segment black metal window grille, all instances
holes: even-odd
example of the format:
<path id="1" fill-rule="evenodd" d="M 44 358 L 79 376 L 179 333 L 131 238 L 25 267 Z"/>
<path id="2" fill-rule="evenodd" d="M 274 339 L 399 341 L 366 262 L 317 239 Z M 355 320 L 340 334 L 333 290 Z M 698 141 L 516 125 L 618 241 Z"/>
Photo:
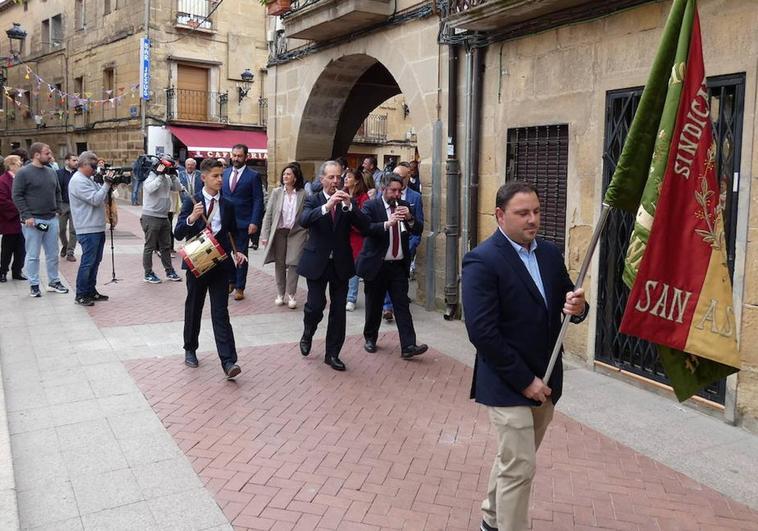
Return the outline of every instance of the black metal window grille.
<path id="1" fill-rule="evenodd" d="M 600 270 L 597 303 L 596 359 L 652 380 L 668 384 L 668 380 L 659 361 L 657 349 L 648 342 L 618 333 L 629 292 L 621 278 L 627 249 L 634 222 L 634 214 L 612 210 L 601 241 L 600 254 Z M 740 145 L 744 102 L 744 74 L 709 78 L 708 83 L 714 134 L 718 148 L 717 169 L 722 191 L 726 194 L 725 229 L 729 270 L 733 276 L 739 180 Z M 603 191 L 608 186 L 639 103 L 642 87 L 608 92 L 606 99 L 606 113 L 603 179 Z M 699 395 L 714 402 L 723 404 L 725 400 L 725 379 L 701 391 Z"/>
<path id="2" fill-rule="evenodd" d="M 507 135 L 506 181 L 519 180 L 527 181 L 536 187 L 540 196 L 541 216 L 540 236 L 554 243 L 565 253 L 566 209 L 568 146 L 568 124 L 537 126 L 509 129 Z"/>

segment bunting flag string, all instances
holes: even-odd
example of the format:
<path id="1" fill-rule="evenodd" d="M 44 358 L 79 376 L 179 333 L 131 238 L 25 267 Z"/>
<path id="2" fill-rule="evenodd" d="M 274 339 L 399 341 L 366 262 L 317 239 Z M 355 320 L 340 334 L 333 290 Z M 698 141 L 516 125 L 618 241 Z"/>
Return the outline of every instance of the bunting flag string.
<path id="1" fill-rule="evenodd" d="M 139 88 L 139 82 L 125 87 L 120 87 L 116 90 L 111 89 L 107 90 L 103 89 L 103 95 L 108 96 L 101 99 L 93 99 L 93 92 L 77 93 L 69 93 L 60 89 L 35 72 L 29 65 L 22 63 L 25 70 L 24 79 L 34 79 L 32 91 L 24 88 L 4 86 L 4 96 L 15 103 L 19 108 L 23 107 L 31 113 L 31 108 L 19 100 L 29 93 L 35 97 L 40 94 L 42 85 L 47 86 L 47 99 L 51 101 L 58 101 L 62 105 L 69 107 L 69 110 L 74 110 L 78 107 L 86 111 L 99 105 L 104 106 L 109 105 L 113 109 L 127 97 L 127 89 L 130 99 L 136 99 Z M 67 110 L 55 109 L 42 111 L 43 116 L 49 114 L 58 115 Z"/>
<path id="2" fill-rule="evenodd" d="M 25 70 L 24 79 L 29 80 L 34 79 L 32 90 L 23 88 L 3 86 L 4 97 L 9 101 L 15 104 L 17 108 L 28 111 L 38 121 L 47 116 L 61 119 L 72 110 L 85 112 L 100 106 L 114 108 L 126 99 L 128 89 L 128 95 L 132 100 L 136 99 L 139 88 L 139 83 L 123 87 L 119 87 L 117 91 L 104 89 L 103 94 L 108 97 L 101 99 L 93 99 L 93 92 L 75 93 L 68 93 L 60 89 L 37 74 L 29 65 L 22 63 Z M 69 108 L 65 109 L 59 108 L 42 111 L 38 114 L 34 114 L 31 107 L 20 100 L 28 93 L 35 97 L 39 96 L 43 85 L 47 87 L 47 99 Z"/>

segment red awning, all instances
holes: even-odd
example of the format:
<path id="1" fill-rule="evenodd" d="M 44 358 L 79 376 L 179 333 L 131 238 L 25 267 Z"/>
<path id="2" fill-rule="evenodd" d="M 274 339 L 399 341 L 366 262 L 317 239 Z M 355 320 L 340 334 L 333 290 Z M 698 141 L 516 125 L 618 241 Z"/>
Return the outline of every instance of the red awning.
<path id="1" fill-rule="evenodd" d="M 249 158 L 262 159 L 267 159 L 267 136 L 265 132 L 259 131 L 249 131 L 225 129 L 209 129 L 179 126 L 169 126 L 171 133 L 187 146 L 189 156 L 204 158 L 230 157 L 232 146 L 236 144 L 246 144 L 249 149 Z"/>

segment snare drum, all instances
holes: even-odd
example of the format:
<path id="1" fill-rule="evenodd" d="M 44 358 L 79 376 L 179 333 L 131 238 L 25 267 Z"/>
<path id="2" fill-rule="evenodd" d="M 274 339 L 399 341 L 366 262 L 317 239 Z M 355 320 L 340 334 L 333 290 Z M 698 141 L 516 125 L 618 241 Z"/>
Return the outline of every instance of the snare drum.
<path id="1" fill-rule="evenodd" d="M 198 278 L 213 268 L 219 263 L 226 259 L 228 255 L 209 229 L 205 229 L 201 233 L 187 241 L 187 243 L 179 251 L 180 256 L 191 272 Z"/>

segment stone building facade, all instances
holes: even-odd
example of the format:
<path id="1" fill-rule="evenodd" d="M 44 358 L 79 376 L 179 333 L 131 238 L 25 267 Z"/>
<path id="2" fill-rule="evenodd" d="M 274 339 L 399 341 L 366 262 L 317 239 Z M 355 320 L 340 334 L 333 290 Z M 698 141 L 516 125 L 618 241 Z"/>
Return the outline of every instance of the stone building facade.
<path id="1" fill-rule="evenodd" d="M 604 190 L 647 75 L 671 4 L 670 0 L 642 1 L 545 0 L 525 3 L 488 0 L 421 2 L 410 0 L 379 2 L 313 0 L 293 3 L 270 59 L 268 71 L 270 164 L 277 167 L 295 158 L 312 171 L 318 163 L 344 148 L 344 141 L 379 100 L 401 93 L 409 109 L 409 118 L 416 133 L 427 222 L 417 266 L 418 300 L 453 317 L 460 312 L 457 298 L 460 256 L 495 230 L 494 198 L 497 188 L 510 178 L 536 179 L 542 188 L 545 232 L 563 248 L 570 271 L 575 277 L 600 212 Z M 700 0 L 699 7 L 712 109 L 721 152 L 720 175 L 729 191 L 729 252 L 743 369 L 693 402 L 728 421 L 758 427 L 758 279 L 756 238 L 758 190 L 751 188 L 758 165 L 756 103 L 758 16 L 754 3 L 741 0 Z M 601 243 L 585 285 L 593 308 L 593 317 L 571 330 L 565 346 L 571 356 L 601 371 L 668 392 L 654 350 L 618 335 L 618 324 L 625 294 L 614 276 L 614 265 L 623 252 L 629 219 L 617 217 Z M 459 174 L 446 175 L 446 157 L 453 152 L 461 164 Z M 456 97 L 449 101 L 451 73 Z M 445 255 L 452 236 L 456 252 Z M 455 128 L 446 126 L 453 111 Z"/>
<path id="2" fill-rule="evenodd" d="M 28 33 L 20 56 L 6 63 L 4 115 L 0 120 L 0 148 L 4 154 L 14 147 L 25 147 L 37 140 L 49 143 L 57 157 L 89 148 L 116 165 L 131 163 L 139 153 L 162 151 L 186 157 L 188 148 L 175 133 L 185 126 L 206 131 L 232 130 L 261 132 L 263 143 L 258 152 L 265 159 L 265 136 L 266 102 L 263 90 L 267 56 L 265 7 L 246 0 L 227 0 L 221 4 L 207 0 L 30 0 L 20 3 L 7 0 L 0 3 L 0 28 L 6 30 L 16 21 Z M 151 76 L 149 102 L 141 101 L 141 40 L 150 33 Z M 255 76 L 251 86 L 244 86 L 240 75 L 247 69 Z M 0 54 L 8 57 L 4 42 Z M 149 25 L 144 24 L 147 5 Z M 240 99 L 240 87 L 248 91 Z M 143 127 L 142 117 L 144 104 L 146 119 Z"/>

